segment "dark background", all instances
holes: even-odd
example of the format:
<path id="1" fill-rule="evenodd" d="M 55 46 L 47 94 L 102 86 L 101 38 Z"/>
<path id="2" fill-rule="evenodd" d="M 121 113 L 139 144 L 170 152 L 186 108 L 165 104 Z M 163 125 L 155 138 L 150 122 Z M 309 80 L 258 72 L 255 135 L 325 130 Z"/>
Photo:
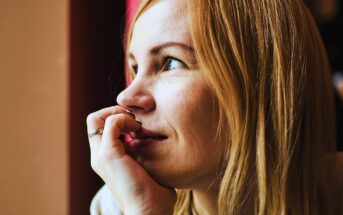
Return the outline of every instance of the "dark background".
<path id="1" fill-rule="evenodd" d="M 86 118 L 89 113 L 114 104 L 116 96 L 124 87 L 124 74 L 122 37 L 125 25 L 125 14 L 126 8 L 124 0 L 104 0 L 100 1 L 88 0 L 71 0 L 70 11 L 70 17 L 71 21 L 70 28 L 70 75 L 70 88 L 71 92 L 70 101 L 70 153 L 70 209 L 69 214 L 89 214 L 89 208 L 91 199 L 99 188 L 103 183 L 101 179 L 91 170 L 90 163 L 90 154 L 86 130 Z"/>
<path id="2" fill-rule="evenodd" d="M 307 2 L 311 11 L 314 16 L 316 20 L 323 40 L 328 54 L 332 70 L 332 75 L 337 77 L 338 76 L 343 76 L 343 10 L 343 0 L 313 0 Z M 336 88 L 335 95 L 336 108 L 337 140 L 337 148 L 339 151 L 343 151 L 343 98 L 342 91 L 340 96 Z M 331 4 L 328 2 L 335 2 L 331 9 L 325 9 L 325 4 Z"/>

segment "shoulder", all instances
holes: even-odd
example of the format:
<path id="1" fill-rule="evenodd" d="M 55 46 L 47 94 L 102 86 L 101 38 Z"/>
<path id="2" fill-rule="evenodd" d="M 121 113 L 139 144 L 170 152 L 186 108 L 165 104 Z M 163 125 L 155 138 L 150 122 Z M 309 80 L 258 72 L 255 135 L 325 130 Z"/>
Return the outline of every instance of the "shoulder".
<path id="1" fill-rule="evenodd" d="M 105 184 L 96 194 L 91 201 L 90 212 L 91 215 L 121 215 L 123 214 L 120 209 L 119 205 L 115 198 L 109 189 Z"/>

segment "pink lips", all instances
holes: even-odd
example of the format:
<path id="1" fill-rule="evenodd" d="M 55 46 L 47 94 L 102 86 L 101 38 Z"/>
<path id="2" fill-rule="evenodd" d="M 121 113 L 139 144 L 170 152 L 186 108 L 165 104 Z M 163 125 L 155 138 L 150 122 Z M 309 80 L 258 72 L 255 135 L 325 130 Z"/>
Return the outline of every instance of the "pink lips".
<path id="1" fill-rule="evenodd" d="M 160 143 L 166 139 L 167 139 L 167 136 L 163 135 L 163 134 L 146 129 L 143 128 L 137 132 L 134 132 L 130 133 L 130 137 L 133 139 L 129 142 L 129 145 L 131 148 L 144 147 L 149 145 L 156 144 Z"/>

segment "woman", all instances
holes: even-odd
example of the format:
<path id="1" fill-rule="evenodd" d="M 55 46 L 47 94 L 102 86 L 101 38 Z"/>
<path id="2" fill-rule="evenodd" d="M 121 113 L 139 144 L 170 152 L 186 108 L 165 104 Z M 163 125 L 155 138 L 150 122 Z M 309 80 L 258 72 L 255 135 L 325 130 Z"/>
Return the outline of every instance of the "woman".
<path id="1" fill-rule="evenodd" d="M 332 182 L 332 164 L 335 140 L 333 98 L 326 55 L 313 20 L 302 2 L 296 0 L 278 1 L 232 0 L 194 1 L 172 0 L 143 1 L 138 10 L 127 39 L 127 63 L 135 79 L 117 98 L 118 106 L 110 107 L 90 114 L 87 121 L 91 151 L 91 164 L 96 173 L 103 179 L 118 205 L 117 211 L 127 214 L 333 214 Z M 128 133 L 133 140 L 124 143 L 121 137 Z M 101 191 L 95 199 L 99 203 L 107 191 Z"/>

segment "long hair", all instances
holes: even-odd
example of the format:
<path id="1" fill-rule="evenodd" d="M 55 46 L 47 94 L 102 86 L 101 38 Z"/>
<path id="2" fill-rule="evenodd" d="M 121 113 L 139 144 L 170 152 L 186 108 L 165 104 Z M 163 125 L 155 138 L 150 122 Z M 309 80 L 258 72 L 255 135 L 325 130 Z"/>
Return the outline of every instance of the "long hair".
<path id="1" fill-rule="evenodd" d="M 330 70 L 326 54 L 318 31 L 311 15 L 301 0 L 197 0 L 187 2 L 191 20 L 191 33 L 198 62 L 218 103 L 220 117 L 218 137 L 225 146 L 224 172 L 221 173 L 220 191 L 218 195 L 218 204 L 219 214 L 331 214 L 329 194 L 331 190 L 330 175 L 330 158 L 334 151 L 335 139 L 333 89 L 330 83 Z M 191 195 L 190 191 L 180 190 L 174 214 L 185 214 L 189 212 Z M 143 0 L 137 12 L 127 38 L 127 45 L 130 42 L 135 21 L 154 0 Z"/>

